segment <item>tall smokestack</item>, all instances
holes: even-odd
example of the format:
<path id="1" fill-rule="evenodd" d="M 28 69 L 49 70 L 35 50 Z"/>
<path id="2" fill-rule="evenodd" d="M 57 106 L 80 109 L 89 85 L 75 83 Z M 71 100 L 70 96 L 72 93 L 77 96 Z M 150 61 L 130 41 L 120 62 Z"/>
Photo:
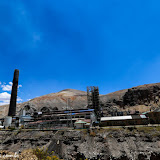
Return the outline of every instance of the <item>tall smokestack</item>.
<path id="1" fill-rule="evenodd" d="M 12 88 L 11 96 L 10 101 L 9 109 L 8 116 L 15 116 L 16 112 L 16 108 L 17 94 L 18 85 L 19 71 L 18 69 L 15 69 L 14 74 Z"/>

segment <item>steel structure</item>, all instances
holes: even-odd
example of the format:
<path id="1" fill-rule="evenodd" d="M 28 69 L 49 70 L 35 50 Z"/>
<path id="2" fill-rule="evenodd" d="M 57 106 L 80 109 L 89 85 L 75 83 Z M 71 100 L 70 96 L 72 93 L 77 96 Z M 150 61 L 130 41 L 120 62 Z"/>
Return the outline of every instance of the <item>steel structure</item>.
<path id="1" fill-rule="evenodd" d="M 99 88 L 94 86 L 89 86 L 91 87 L 87 87 L 87 96 L 88 104 L 88 108 L 90 108 L 94 109 L 95 114 L 97 119 L 97 121 L 99 121 L 101 117 L 101 112 L 99 100 Z"/>

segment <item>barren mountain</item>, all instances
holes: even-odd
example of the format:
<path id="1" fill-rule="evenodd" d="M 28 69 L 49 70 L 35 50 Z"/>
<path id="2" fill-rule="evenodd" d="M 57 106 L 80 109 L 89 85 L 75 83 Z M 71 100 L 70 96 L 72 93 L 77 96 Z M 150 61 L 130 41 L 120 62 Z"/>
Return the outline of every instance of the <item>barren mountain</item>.
<path id="1" fill-rule="evenodd" d="M 104 113 L 106 113 L 105 115 L 109 112 L 117 110 L 117 111 L 132 110 L 139 110 L 140 112 L 144 112 L 159 107 L 160 103 L 159 98 L 160 100 L 160 83 L 156 83 L 152 84 L 147 84 L 135 87 L 128 89 L 118 91 L 104 95 L 100 95 L 100 102 L 103 109 Z M 87 93 L 83 91 L 72 89 L 66 89 L 59 92 L 49 94 L 32 99 L 31 100 L 17 105 L 17 113 L 23 107 L 27 105 L 38 111 L 45 110 L 63 110 L 67 109 L 67 105 L 69 110 L 70 109 L 75 109 L 86 108 L 87 106 Z M 4 105 L 6 106 L 0 106 L 0 117 L 7 115 L 8 111 L 8 105 Z"/>
<path id="2" fill-rule="evenodd" d="M 87 106 L 87 97 L 86 92 L 73 89 L 66 89 L 59 92 L 55 93 L 53 93 L 49 94 L 35 98 L 25 103 L 25 105 L 30 105 L 30 106 L 35 108 L 36 110 L 41 111 L 42 108 L 46 107 L 50 109 L 51 110 L 55 109 L 62 110 L 66 110 L 68 105 L 68 109 L 73 109 L 86 108 Z"/>
<path id="3" fill-rule="evenodd" d="M 51 111 L 54 110 L 76 109 L 85 108 L 87 107 L 87 93 L 83 91 L 72 89 L 66 89 L 59 92 L 55 93 L 53 93 L 49 94 L 32 99 L 31 100 L 17 105 L 17 115 L 21 108 L 22 108 L 27 105 L 36 110 L 36 111 L 49 110 Z M 0 107 L 0 117 L 2 117 L 8 113 L 8 105 L 5 105 Z M 68 105 L 68 109 L 67 107 Z"/>

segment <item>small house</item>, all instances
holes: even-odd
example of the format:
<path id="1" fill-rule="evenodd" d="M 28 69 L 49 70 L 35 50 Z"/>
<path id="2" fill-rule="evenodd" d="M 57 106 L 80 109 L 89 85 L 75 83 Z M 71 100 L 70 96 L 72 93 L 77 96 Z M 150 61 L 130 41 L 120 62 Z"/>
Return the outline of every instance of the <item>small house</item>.
<path id="1" fill-rule="evenodd" d="M 77 120 L 74 124 L 75 128 L 80 129 L 85 128 L 85 124 L 88 123 L 82 120 Z"/>

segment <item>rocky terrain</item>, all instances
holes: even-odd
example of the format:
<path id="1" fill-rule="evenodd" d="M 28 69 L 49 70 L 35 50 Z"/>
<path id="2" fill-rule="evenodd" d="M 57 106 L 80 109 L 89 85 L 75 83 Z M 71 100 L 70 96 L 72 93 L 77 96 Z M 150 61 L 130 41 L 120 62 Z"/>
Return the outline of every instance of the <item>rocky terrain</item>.
<path id="1" fill-rule="evenodd" d="M 135 87 L 128 89 L 118 91 L 104 95 L 100 95 L 100 102 L 103 109 L 106 114 L 113 111 L 136 110 L 143 112 L 147 111 L 151 109 L 153 110 L 160 106 L 160 83 L 155 83 L 153 84 L 148 84 Z M 17 115 L 21 108 L 27 105 L 28 105 L 39 111 L 46 108 L 50 110 L 58 109 L 59 110 L 66 109 L 67 105 L 72 109 L 76 109 L 85 108 L 87 107 L 87 94 L 86 92 L 73 89 L 67 89 L 56 93 L 53 93 L 35 98 L 30 100 L 30 101 L 22 103 L 17 105 Z M 2 117 L 8 113 L 8 105 L 4 105 L 6 106 L 0 106 L 0 117 Z"/>
<path id="2" fill-rule="evenodd" d="M 159 107 L 160 105 L 160 83 L 155 83 L 153 84 L 148 84 L 135 87 L 133 87 L 129 89 L 122 90 L 105 95 L 103 95 L 99 98 L 101 98 L 101 104 L 103 108 L 103 110 L 108 111 L 112 111 L 119 110 L 117 111 L 132 110 L 137 110 L 141 112 L 144 112 L 150 110 L 150 109 L 153 110 Z"/>
<path id="3" fill-rule="evenodd" d="M 68 160 L 77 159 L 87 159 L 94 160 L 98 159 L 107 160 L 143 160 L 148 159 L 155 160 L 160 159 L 160 126 L 134 126 L 132 127 L 117 127 L 97 128 L 86 130 L 66 130 L 54 131 L 18 130 L 9 131 L 0 130 L 0 150 L 3 150 L 13 152 L 21 151 L 33 148 L 40 147 L 48 148 L 50 151 L 54 151 L 59 157 Z M 134 110 L 138 110 L 142 112 L 149 110 L 153 110 L 159 107 L 160 103 L 159 99 L 160 97 L 160 83 L 144 85 L 111 93 L 106 95 L 100 95 L 100 102 L 104 112 L 108 113 L 114 111 Z M 71 89 L 67 89 L 56 93 L 53 93 L 39 97 L 33 99 L 27 102 L 22 103 L 17 105 L 17 112 L 23 107 L 27 105 L 39 111 L 43 109 L 56 110 L 66 109 L 67 104 L 74 109 L 83 108 L 87 108 L 87 99 L 86 92 Z M 7 114 L 8 110 L 8 106 L 1 106 L 0 111 L 1 117 Z"/>
<path id="4" fill-rule="evenodd" d="M 115 128 L 101 128 L 86 130 L 72 130 L 50 131 L 24 131 L 26 130 L 8 132 L 10 131 L 0 131 L 0 143 L 1 141 L 0 150 L 8 150 L 12 152 L 16 152 L 20 150 L 22 151 L 30 148 L 41 147 L 48 148 L 49 151 L 53 151 L 61 158 L 68 160 L 79 160 L 80 158 L 84 159 L 97 160 L 95 159 L 108 160 L 148 160 L 146 159 L 155 160 L 160 159 L 160 128 L 158 125 L 157 127 L 153 126 L 149 127 L 142 126 L 137 128 L 133 127 L 129 127 L 123 128 L 119 127 Z"/>

